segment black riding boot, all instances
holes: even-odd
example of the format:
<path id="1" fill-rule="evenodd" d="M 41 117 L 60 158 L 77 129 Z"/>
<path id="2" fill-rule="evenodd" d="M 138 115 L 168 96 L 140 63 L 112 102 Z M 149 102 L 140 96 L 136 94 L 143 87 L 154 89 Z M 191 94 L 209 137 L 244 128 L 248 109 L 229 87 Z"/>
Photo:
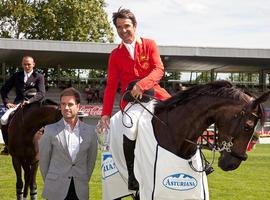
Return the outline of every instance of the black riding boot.
<path id="1" fill-rule="evenodd" d="M 1 151 L 2 156 L 3 155 L 7 155 L 9 153 L 8 148 L 8 131 L 7 133 L 8 129 L 8 125 L 1 125 L 1 129 L 2 135 L 5 145 L 4 149 Z"/>
<path id="2" fill-rule="evenodd" d="M 131 190 L 139 190 L 139 184 L 135 177 L 134 172 L 134 152 L 136 140 L 135 141 L 129 140 L 124 134 L 123 139 L 123 146 L 124 154 L 126 162 L 128 173 L 128 189 Z"/>

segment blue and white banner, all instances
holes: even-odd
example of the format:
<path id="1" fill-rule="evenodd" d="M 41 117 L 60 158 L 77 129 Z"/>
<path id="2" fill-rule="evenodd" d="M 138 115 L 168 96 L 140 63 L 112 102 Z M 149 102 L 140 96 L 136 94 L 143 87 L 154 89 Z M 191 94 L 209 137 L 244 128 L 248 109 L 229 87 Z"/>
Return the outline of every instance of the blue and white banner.
<path id="1" fill-rule="evenodd" d="M 158 200 L 176 200 L 174 199 L 183 200 L 189 199 L 196 200 L 209 200 L 208 186 L 207 179 L 205 172 L 196 172 L 190 167 L 189 162 L 191 162 L 193 166 L 196 170 L 201 171 L 202 169 L 202 163 L 199 150 L 197 150 L 197 153 L 189 160 L 182 159 L 168 151 L 159 146 L 158 147 L 156 167 L 156 172 L 155 183 L 153 192 L 153 199 Z"/>
<path id="2" fill-rule="evenodd" d="M 105 179 L 109 177 L 114 175 L 114 174 L 118 173 L 118 169 L 116 167 L 114 162 L 112 158 L 112 154 L 109 152 L 103 152 L 102 155 L 102 179 Z"/>
<path id="3" fill-rule="evenodd" d="M 110 152 L 106 151 L 102 153 L 102 180 L 102 200 L 111 200 L 122 197 L 132 194 L 127 188 L 127 184 L 122 177 L 119 172 L 113 160 L 112 155 Z"/>

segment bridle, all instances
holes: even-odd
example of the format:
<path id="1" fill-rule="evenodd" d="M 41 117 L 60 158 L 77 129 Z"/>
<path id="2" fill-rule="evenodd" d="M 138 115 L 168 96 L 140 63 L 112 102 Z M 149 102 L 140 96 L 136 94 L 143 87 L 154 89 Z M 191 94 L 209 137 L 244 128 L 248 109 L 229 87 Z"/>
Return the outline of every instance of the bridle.
<path id="1" fill-rule="evenodd" d="M 245 105 L 245 107 L 239 113 L 234 116 L 234 120 L 238 119 L 239 123 L 241 126 L 241 133 L 244 132 L 249 132 L 254 130 L 254 127 L 250 127 L 244 123 L 247 121 L 247 120 L 253 118 L 254 121 L 258 121 L 261 118 L 257 113 L 253 112 L 249 112 Z M 245 153 L 244 155 L 240 155 L 232 150 L 233 144 L 234 144 L 233 141 L 236 136 L 236 134 L 234 134 L 230 139 L 228 142 L 223 141 L 226 147 L 226 145 L 229 147 L 224 149 L 224 150 L 231 154 L 231 156 L 235 157 L 240 160 L 243 161 L 247 160 L 247 154 Z M 229 144 L 231 145 L 228 146 L 228 144 Z"/>
<path id="2" fill-rule="evenodd" d="M 217 142 L 219 136 L 215 128 L 214 135 L 214 144 L 209 143 L 207 139 L 206 140 L 204 136 L 200 136 L 207 142 L 207 145 L 211 146 L 211 149 L 209 150 L 220 152 L 226 151 L 228 153 L 232 156 L 242 161 L 243 161 L 247 160 L 247 156 L 246 152 L 245 155 L 240 155 L 232 150 L 234 143 L 233 141 L 236 135 L 236 134 L 230 137 L 231 138 L 227 141 L 223 140 L 220 144 Z M 245 122 L 247 118 L 251 117 L 255 118 L 255 121 L 259 120 L 261 118 L 254 112 L 248 112 L 245 106 L 238 114 L 235 114 L 233 120 L 237 120 L 238 118 L 239 123 L 241 126 L 241 132 L 246 132 L 250 131 L 248 127 L 245 127 L 245 124 L 242 123 Z"/>

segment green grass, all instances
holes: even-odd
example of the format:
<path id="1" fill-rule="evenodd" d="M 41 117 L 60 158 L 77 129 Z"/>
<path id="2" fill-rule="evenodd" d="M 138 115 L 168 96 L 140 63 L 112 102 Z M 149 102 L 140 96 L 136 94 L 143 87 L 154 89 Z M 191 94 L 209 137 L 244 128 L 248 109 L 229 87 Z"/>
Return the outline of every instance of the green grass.
<path id="1" fill-rule="evenodd" d="M 253 150 L 248 153 L 249 157 L 247 161 L 243 162 L 237 170 L 229 172 L 225 172 L 217 167 L 217 160 L 214 165 L 215 172 L 208 176 L 210 199 L 217 200 L 266 200 L 270 199 L 270 175 L 269 171 L 270 167 L 270 145 L 262 145 L 257 145 L 257 148 Z M 209 156 L 209 152 L 207 155 Z"/>
<path id="2" fill-rule="evenodd" d="M 230 172 L 224 172 L 217 167 L 217 160 L 214 164 L 215 172 L 209 175 L 208 177 L 210 197 L 211 200 L 266 200 L 270 199 L 270 145 L 257 145 L 256 149 L 249 152 L 249 158 L 245 163 L 244 161 L 237 170 Z M 15 174 L 12 167 L 10 156 L 0 156 L 0 200 L 15 200 Z M 91 200 L 102 200 L 101 179 L 101 174 L 100 151 L 98 156 L 99 156 L 90 184 L 90 191 Z M 41 199 L 41 193 L 43 186 L 40 174 L 37 175 L 38 192 L 38 199 Z M 207 152 L 207 156 L 210 161 L 211 154 Z M 132 200 L 128 196 L 125 200 Z M 217 153 L 215 157 L 219 157 Z"/>

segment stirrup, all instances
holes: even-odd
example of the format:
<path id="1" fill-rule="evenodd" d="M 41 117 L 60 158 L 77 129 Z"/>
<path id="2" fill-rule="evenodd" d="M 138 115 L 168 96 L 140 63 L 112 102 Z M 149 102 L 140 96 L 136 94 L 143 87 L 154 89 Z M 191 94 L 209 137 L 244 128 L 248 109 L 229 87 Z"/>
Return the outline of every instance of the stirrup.
<path id="1" fill-rule="evenodd" d="M 208 163 L 205 167 L 205 171 L 206 175 L 208 175 L 214 172 L 215 171 L 213 167 Z"/>

